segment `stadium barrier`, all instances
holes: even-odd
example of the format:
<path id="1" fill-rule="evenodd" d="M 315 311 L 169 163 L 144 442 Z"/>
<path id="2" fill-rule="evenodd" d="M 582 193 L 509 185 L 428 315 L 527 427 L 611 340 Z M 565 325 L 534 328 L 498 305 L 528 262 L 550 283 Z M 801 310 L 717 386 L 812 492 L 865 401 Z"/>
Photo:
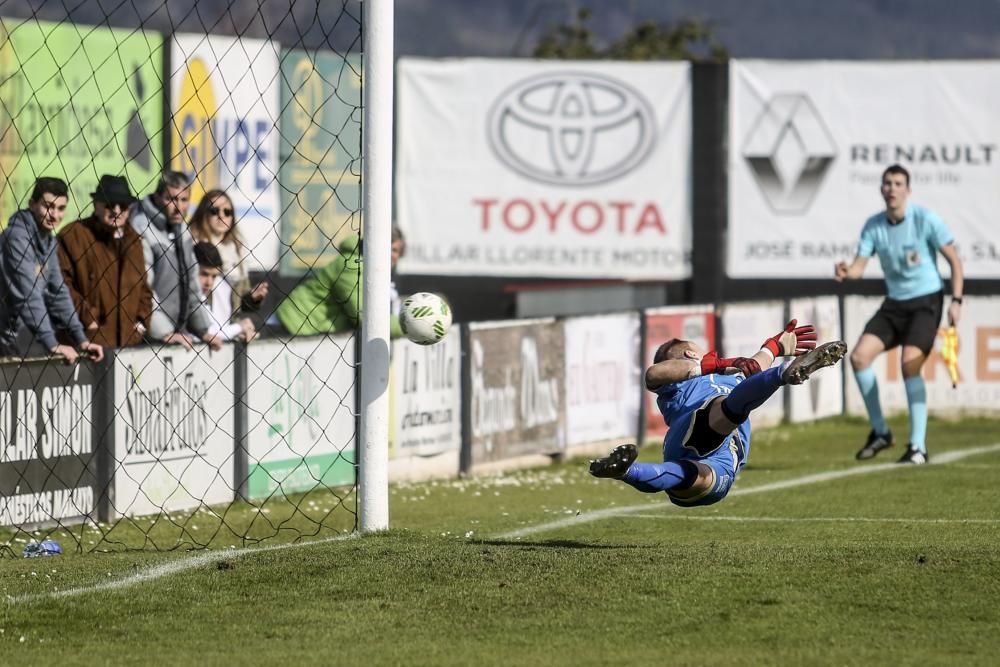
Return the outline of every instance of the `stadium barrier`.
<path id="1" fill-rule="evenodd" d="M 257 505 L 322 489 L 353 488 L 356 471 L 357 366 L 353 334 L 265 340 L 212 352 L 175 347 L 122 349 L 112 352 L 100 365 L 85 361 L 70 367 L 53 358 L 0 362 L 0 454 L 0 525 L 24 530 L 93 520 L 113 523 L 124 518 L 191 512 L 240 500 Z M 457 325 L 437 346 L 420 346 L 404 339 L 393 341 L 391 367 L 390 480 L 397 481 L 474 474 L 533 465 L 595 451 L 625 440 L 659 439 L 665 428 L 650 394 L 641 390 L 642 373 L 659 343 L 674 337 L 690 339 L 729 356 L 750 353 L 792 314 L 817 324 L 820 339 L 855 339 L 880 301 L 871 297 L 831 297 L 653 309 L 602 315 Z M 935 350 L 925 372 L 932 414 L 994 410 L 1000 399 L 1000 299 L 970 299 L 960 324 L 960 385 L 954 390 L 939 354 Z M 773 401 L 755 422 L 804 421 L 841 413 L 864 414 L 846 363 L 839 372 L 821 374 L 803 391 L 787 392 L 786 401 Z M 882 355 L 876 364 L 882 397 L 888 412 L 906 409 L 896 355 Z"/>

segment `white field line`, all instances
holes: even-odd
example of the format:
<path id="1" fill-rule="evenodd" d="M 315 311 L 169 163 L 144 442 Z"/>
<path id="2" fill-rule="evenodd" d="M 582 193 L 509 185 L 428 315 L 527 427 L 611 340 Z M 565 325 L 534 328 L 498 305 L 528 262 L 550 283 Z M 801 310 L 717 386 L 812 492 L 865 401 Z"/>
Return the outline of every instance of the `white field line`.
<path id="1" fill-rule="evenodd" d="M 247 547 L 235 549 L 221 549 L 200 553 L 194 556 L 170 561 L 119 579 L 115 579 L 91 585 L 57 591 L 13 596 L 7 596 L 6 601 L 10 604 L 19 604 L 43 600 L 67 598 L 100 591 L 115 591 L 146 582 L 169 576 L 200 567 L 211 562 L 271 551 L 306 547 L 355 538 L 359 533 L 350 533 L 309 541 L 279 544 L 260 547 Z"/>
<path id="2" fill-rule="evenodd" d="M 865 465 L 834 471 L 809 475 L 746 488 L 737 488 L 728 493 L 729 497 L 769 492 L 813 484 L 854 476 L 882 472 L 912 470 L 920 466 L 885 463 L 886 464 Z M 567 527 L 579 525 L 617 516 L 637 513 L 651 510 L 651 503 L 601 509 L 533 526 L 521 528 L 498 535 L 497 539 L 514 539 Z M 991 453 L 1000 451 L 1000 442 L 990 445 L 957 450 L 935 455 L 931 459 L 930 465 L 946 464 L 972 456 Z"/>
<path id="3" fill-rule="evenodd" d="M 719 521 L 741 523 L 746 522 L 789 523 L 859 523 L 948 524 L 968 524 L 972 525 L 989 524 L 1000 524 L 1000 519 L 947 519 L 913 518 L 831 517 L 760 517 L 734 516 L 697 516 L 689 514 L 669 513 L 665 514 L 631 514 L 632 518 L 696 521 Z"/>
<path id="4" fill-rule="evenodd" d="M 187 571 L 216 560 L 239 557 L 265 552 L 314 546 L 358 537 L 357 532 L 310 541 L 206 552 L 191 557 L 174 560 L 122 578 L 96 584 L 57 591 L 6 597 L 7 604 L 20 604 L 38 601 L 73 597 L 94 592 L 120 590 L 139 584 Z M 729 496 L 745 495 L 801 486 L 850 476 L 882 471 L 911 469 L 915 467 L 889 463 L 859 467 L 806 476 L 748 488 L 734 489 Z M 634 514 L 651 509 L 651 503 L 598 510 L 570 518 L 520 529 L 499 535 L 498 539 L 511 539 L 567 526 L 586 523 L 623 514 Z M 935 456 L 931 464 L 949 463 L 971 456 L 1000 451 L 1000 442 L 993 445 L 954 451 Z"/>

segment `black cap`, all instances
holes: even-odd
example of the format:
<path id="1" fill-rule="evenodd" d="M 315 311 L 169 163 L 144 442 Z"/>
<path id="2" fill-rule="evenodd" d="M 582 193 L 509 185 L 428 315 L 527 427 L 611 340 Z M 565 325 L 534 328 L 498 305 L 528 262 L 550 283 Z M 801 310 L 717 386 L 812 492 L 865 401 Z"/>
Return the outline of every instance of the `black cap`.
<path id="1" fill-rule="evenodd" d="M 109 204 L 119 203 L 120 204 L 130 204 L 137 200 L 132 194 L 127 181 L 125 177 L 109 175 L 106 174 L 101 176 L 96 191 L 90 194 L 94 201 Z"/>

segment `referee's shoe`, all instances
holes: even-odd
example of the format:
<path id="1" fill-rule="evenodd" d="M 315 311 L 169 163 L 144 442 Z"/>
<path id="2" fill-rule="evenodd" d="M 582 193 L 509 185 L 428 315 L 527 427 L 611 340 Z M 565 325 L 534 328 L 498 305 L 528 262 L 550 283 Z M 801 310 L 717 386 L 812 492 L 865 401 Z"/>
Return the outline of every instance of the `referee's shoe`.
<path id="1" fill-rule="evenodd" d="M 865 444 L 856 454 L 856 460 L 866 460 L 874 457 L 881 451 L 894 445 L 893 437 L 890 430 L 883 434 L 877 434 L 873 428 L 869 434 Z"/>

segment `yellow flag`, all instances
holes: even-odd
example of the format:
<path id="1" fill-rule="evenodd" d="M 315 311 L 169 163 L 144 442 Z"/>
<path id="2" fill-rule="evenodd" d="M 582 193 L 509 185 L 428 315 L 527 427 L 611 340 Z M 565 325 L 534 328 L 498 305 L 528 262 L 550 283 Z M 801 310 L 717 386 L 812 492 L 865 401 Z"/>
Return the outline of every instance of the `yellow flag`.
<path id="1" fill-rule="evenodd" d="M 939 330 L 939 334 L 943 336 L 943 344 L 941 354 L 944 361 L 948 369 L 952 382 L 953 388 L 957 388 L 957 384 L 959 379 L 958 368 L 958 356 L 959 344 L 957 330 L 953 325 L 947 328 Z"/>

